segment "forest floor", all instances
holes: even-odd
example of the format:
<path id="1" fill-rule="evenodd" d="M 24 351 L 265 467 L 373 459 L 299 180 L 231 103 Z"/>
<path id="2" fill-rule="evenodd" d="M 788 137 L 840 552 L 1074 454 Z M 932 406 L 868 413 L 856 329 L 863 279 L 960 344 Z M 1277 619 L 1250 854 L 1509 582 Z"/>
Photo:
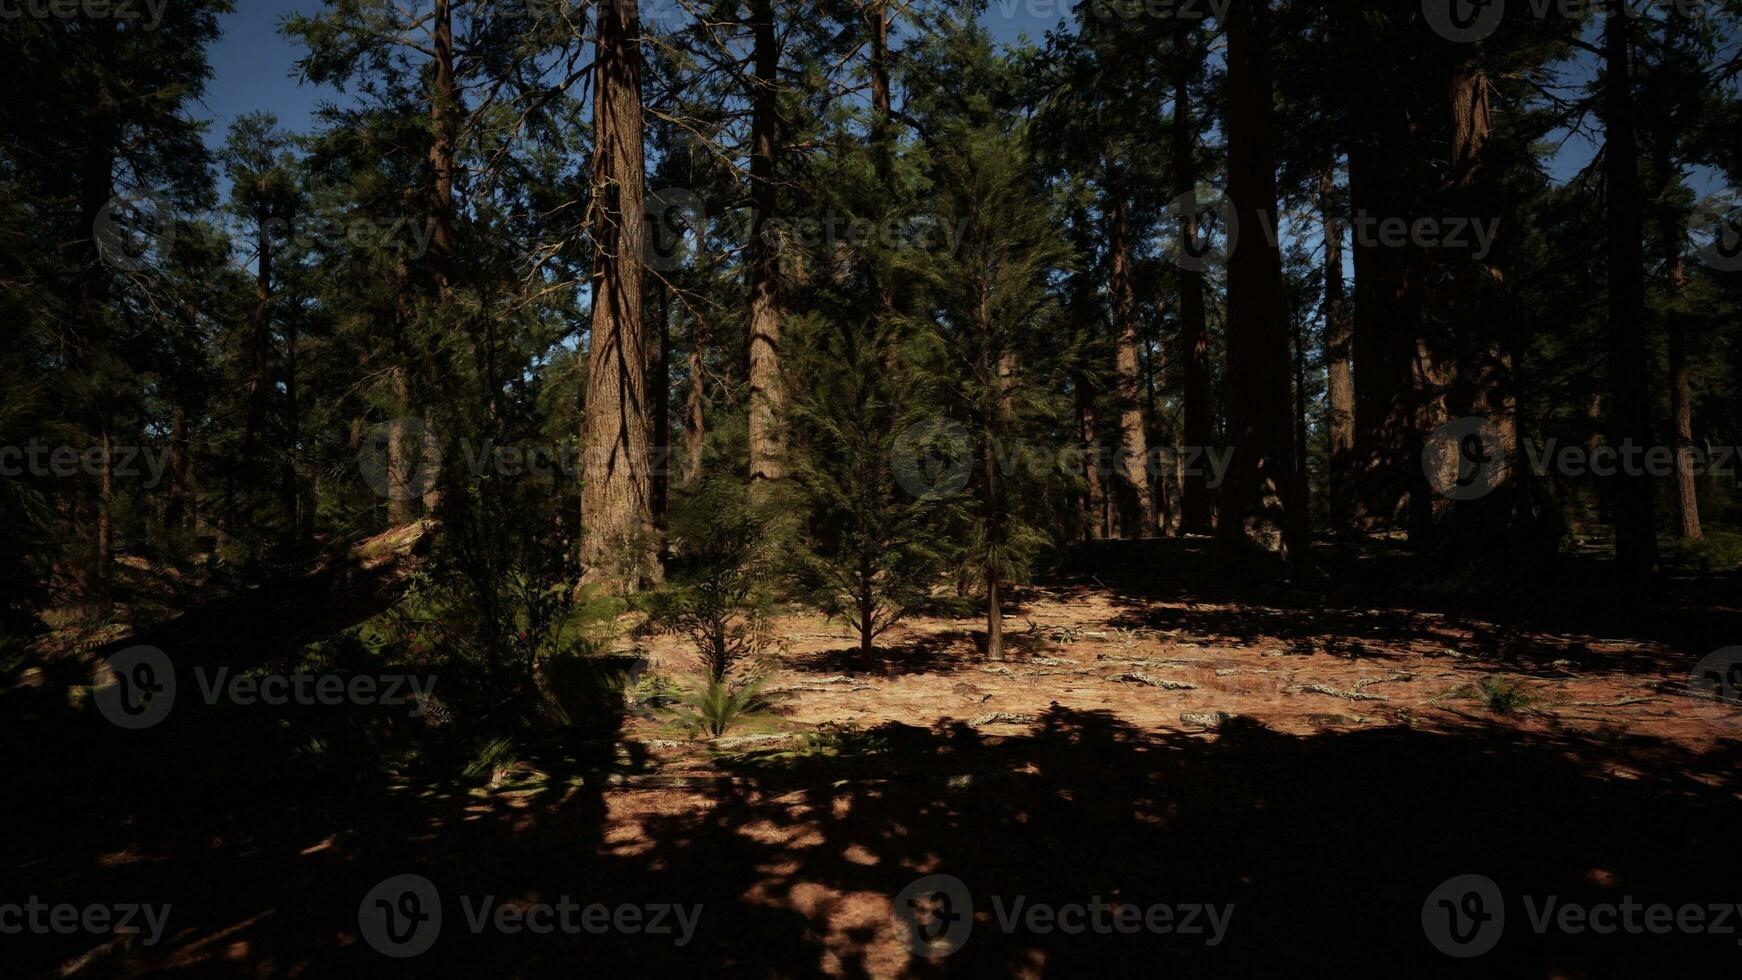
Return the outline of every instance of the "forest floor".
<path id="1" fill-rule="evenodd" d="M 930 618 L 904 623 L 883 637 L 876 656 L 864 659 L 852 638 L 816 616 L 781 617 L 774 633 L 787 638 L 767 691 L 781 698 L 777 711 L 784 723 L 725 742 L 732 749 L 789 741 L 819 730 L 867 729 L 886 724 L 969 727 L 993 735 L 1028 730 L 1048 711 L 1106 711 L 1139 730 L 1203 735 L 1237 719 L 1290 735 L 1389 727 L 1444 729 L 1479 719 L 1528 731 L 1651 735 L 1700 751 L 1731 727 L 1742 733 L 1742 711 L 1714 718 L 1695 711 L 1686 690 L 1691 660 L 1660 642 L 1500 627 L 1434 611 L 1278 609 L 1236 603 L 1146 602 L 1137 605 L 1102 587 L 1078 586 L 1022 590 L 1007 626 L 1007 657 L 997 662 L 983 656 L 984 624 Z M 691 678 L 703 669 L 699 657 L 678 638 L 660 637 L 646 648 L 656 672 Z M 718 749 L 717 742 L 670 744 L 658 719 L 643 719 L 628 729 L 681 759 Z"/>
<path id="2" fill-rule="evenodd" d="M 282 779 L 260 745 L 198 718 L 140 733 L 69 724 L 54 737 L 51 765 L 11 781 L 48 805 L 18 834 L 6 891 L 55 899 L 174 903 L 165 938 L 3 937 L 0 947 L 24 975 L 282 977 L 374 974 L 524 976 L 622 971 L 635 976 L 1639 976 L 1737 962 L 1742 916 L 1700 932 L 1598 934 L 1537 921 L 1540 904 L 1741 904 L 1742 717 L 1688 689 L 1698 658 L 1742 639 L 1742 590 L 1733 579 L 1685 581 L 1647 599 L 1595 587 L 1576 562 L 1525 593 L 1457 593 L 1411 586 L 1382 546 L 1344 557 L 1353 586 L 1319 589 L 1253 584 L 1214 571 L 1200 544 L 1173 542 L 1099 556 L 1095 574 L 1020 589 L 1008 614 L 1009 656 L 988 661 L 977 619 L 914 618 L 884 637 L 868 661 L 835 623 L 796 614 L 778 619 L 780 711 L 715 740 L 686 739 L 658 713 L 630 713 L 616 737 L 521 762 L 472 781 L 422 784 L 364 779 L 340 788 Z M 701 905 L 692 936 L 631 929 L 546 935 L 470 923 L 483 897 L 524 907 L 566 899 L 616 908 Z M 360 902 L 376 883 L 405 872 L 424 875 L 440 890 L 445 919 L 431 953 L 385 960 L 360 932 Z M 1426 935 L 1438 886 L 1470 873 L 1493 880 L 1504 896 L 1504 933 L 1491 953 L 1466 961 L 1441 954 Z M 972 897 L 970 933 L 949 955 L 916 956 L 895 900 L 926 875 L 952 875 Z M 1172 927 L 1063 931 L 1060 920 L 1009 915 L 1022 906 L 1170 908 Z M 693 652 L 671 636 L 641 640 L 655 672 L 682 679 L 699 669 Z M 1230 909 L 1222 930 L 1185 926 L 1185 909 Z"/>

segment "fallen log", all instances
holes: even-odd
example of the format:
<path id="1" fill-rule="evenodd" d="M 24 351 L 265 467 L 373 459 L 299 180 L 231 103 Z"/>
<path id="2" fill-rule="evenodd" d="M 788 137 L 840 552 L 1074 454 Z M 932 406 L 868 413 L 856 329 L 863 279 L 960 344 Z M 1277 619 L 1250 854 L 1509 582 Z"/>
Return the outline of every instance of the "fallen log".
<path id="1" fill-rule="evenodd" d="M 254 587 L 160 624 L 107 642 L 93 652 L 100 659 L 134 646 L 149 646 L 162 650 L 179 666 L 253 666 L 293 655 L 311 642 L 342 632 L 371 618 L 396 602 L 416 571 L 424 566 L 434 539 L 435 522 L 421 521 L 397 527 L 328 553 L 298 578 Z"/>

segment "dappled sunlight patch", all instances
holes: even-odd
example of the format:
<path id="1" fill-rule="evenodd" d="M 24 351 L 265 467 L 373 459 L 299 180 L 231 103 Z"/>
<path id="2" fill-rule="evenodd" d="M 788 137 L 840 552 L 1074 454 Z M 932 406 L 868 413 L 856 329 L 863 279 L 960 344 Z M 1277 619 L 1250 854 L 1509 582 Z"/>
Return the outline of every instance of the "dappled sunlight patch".
<path id="1" fill-rule="evenodd" d="M 781 826 L 770 820 L 762 819 L 737 827 L 736 833 L 763 844 L 779 844 L 787 848 L 798 849 L 818 847 L 826 843 L 825 837 L 814 828 L 806 827 Z"/>
<path id="2" fill-rule="evenodd" d="M 842 852 L 842 857 L 851 863 L 864 866 L 873 866 L 881 863 L 881 858 L 862 845 L 854 843 L 849 845 Z"/>
<path id="3" fill-rule="evenodd" d="M 1039 980 L 1046 975 L 1047 957 L 1044 950 L 1036 947 L 1030 947 L 1020 951 L 1021 961 L 1009 964 L 1009 976 L 1015 980 Z"/>
<path id="4" fill-rule="evenodd" d="M 909 956 L 903 936 L 892 916 L 888 896 L 877 892 L 861 891 L 845 892 L 813 882 L 800 881 L 792 884 L 783 897 L 777 897 L 759 885 L 745 900 L 790 909 L 802 915 L 824 946 L 815 967 L 827 975 L 842 976 L 862 971 L 871 976 L 899 976 Z"/>
<path id="5" fill-rule="evenodd" d="M 933 851 L 920 856 L 905 858 L 900 862 L 901 867 L 917 876 L 922 876 L 936 873 L 943 867 L 943 860 L 941 856 Z"/>
<path id="6" fill-rule="evenodd" d="M 336 835 L 330 835 L 324 839 L 301 850 L 298 854 L 305 857 L 336 850 Z"/>
<path id="7" fill-rule="evenodd" d="M 643 824 L 637 821 L 625 821 L 615 822 L 606 829 L 602 848 L 615 857 L 638 857 L 649 854 L 656 848 L 657 842 L 648 835 Z"/>
<path id="8" fill-rule="evenodd" d="M 119 851 L 102 854 L 95 859 L 95 865 L 102 868 L 109 868 L 135 864 L 160 862 L 166 859 L 159 857 L 150 857 L 138 853 L 132 845 Z"/>
<path id="9" fill-rule="evenodd" d="M 164 965 L 172 969 L 185 969 L 216 958 L 233 961 L 246 960 L 254 951 L 254 945 L 247 940 L 239 938 L 240 934 L 261 924 L 275 915 L 277 910 L 268 910 L 204 936 L 197 937 L 187 934 L 178 934 L 166 945 L 175 950 Z M 269 960 L 257 966 L 255 973 L 263 975 L 272 975 L 271 964 Z M 293 976 L 302 971 L 292 966 L 285 974 Z"/>

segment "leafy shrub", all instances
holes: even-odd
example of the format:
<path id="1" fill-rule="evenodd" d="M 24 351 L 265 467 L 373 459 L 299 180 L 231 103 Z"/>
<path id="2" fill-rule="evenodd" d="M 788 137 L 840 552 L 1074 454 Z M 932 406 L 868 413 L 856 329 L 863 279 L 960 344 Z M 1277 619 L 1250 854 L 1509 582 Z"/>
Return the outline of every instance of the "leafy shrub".
<path id="1" fill-rule="evenodd" d="M 625 697 L 629 707 L 640 710 L 651 709 L 660 709 L 677 702 L 681 696 L 683 690 L 674 680 L 662 673 L 650 671 L 644 673 L 625 687 Z"/>
<path id="2" fill-rule="evenodd" d="M 1676 558 L 1696 568 L 1701 574 L 1722 573 L 1742 569 L 1742 531 L 1721 525 L 1708 525 L 1704 527 L 1704 537 L 1696 541 L 1674 539 L 1666 542 L 1665 551 Z"/>
<path id="3" fill-rule="evenodd" d="M 770 622 L 772 564 L 769 559 L 770 518 L 746 500 L 743 489 L 734 483 L 716 478 L 706 480 L 675 513 L 671 526 L 674 557 L 670 582 L 645 600 L 651 628 L 686 637 L 701 654 L 714 681 L 723 681 L 735 663 L 760 656 L 772 640 Z"/>
<path id="4" fill-rule="evenodd" d="M 722 736 L 736 723 L 769 714 L 777 699 L 763 692 L 771 677 L 770 673 L 759 671 L 732 683 L 707 674 L 703 682 L 682 692 L 672 713 L 687 730 L 711 737 Z"/>
<path id="5" fill-rule="evenodd" d="M 601 643 L 578 643 L 538 661 L 537 686 L 542 714 L 552 723 L 560 727 L 614 728 L 624 709 L 623 674 L 626 668 L 625 658 L 607 657 Z"/>
<path id="6" fill-rule="evenodd" d="M 1534 699 L 1516 682 L 1501 677 L 1486 677 L 1480 683 L 1480 697 L 1490 710 L 1498 714 L 1511 714 L 1531 703 Z"/>

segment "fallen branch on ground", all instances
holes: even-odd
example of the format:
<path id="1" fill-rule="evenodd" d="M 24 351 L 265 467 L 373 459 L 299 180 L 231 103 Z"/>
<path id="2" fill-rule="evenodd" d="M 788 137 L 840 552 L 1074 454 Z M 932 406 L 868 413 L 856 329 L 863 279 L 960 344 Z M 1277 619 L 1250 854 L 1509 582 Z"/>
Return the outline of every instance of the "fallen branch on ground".
<path id="1" fill-rule="evenodd" d="M 1565 706 L 1580 707 L 1618 707 L 1650 702 L 1655 699 L 1647 697 L 1625 697 L 1618 700 L 1610 702 L 1567 702 Z"/>
<path id="2" fill-rule="evenodd" d="M 1352 701 L 1390 701 L 1388 697 L 1381 695 L 1373 695 L 1355 691 L 1345 691 L 1314 683 L 1304 685 L 1299 689 L 1304 692 L 1321 694 Z"/>
<path id="3" fill-rule="evenodd" d="M 1033 715 L 994 712 L 976 717 L 969 722 L 971 727 L 977 728 L 993 724 L 1031 724 L 1037 720 Z"/>
<path id="4" fill-rule="evenodd" d="M 1128 672 L 1107 677 L 1109 681 L 1122 683 L 1131 682 L 1138 683 L 1166 690 L 1197 690 L 1196 684 L 1154 678 L 1140 672 Z"/>

